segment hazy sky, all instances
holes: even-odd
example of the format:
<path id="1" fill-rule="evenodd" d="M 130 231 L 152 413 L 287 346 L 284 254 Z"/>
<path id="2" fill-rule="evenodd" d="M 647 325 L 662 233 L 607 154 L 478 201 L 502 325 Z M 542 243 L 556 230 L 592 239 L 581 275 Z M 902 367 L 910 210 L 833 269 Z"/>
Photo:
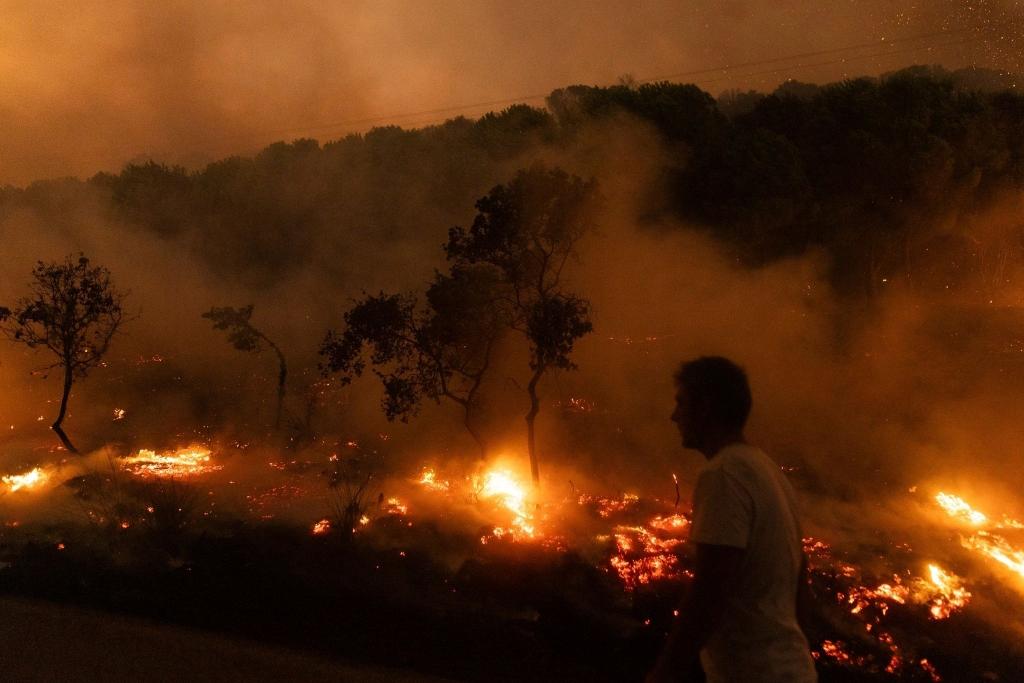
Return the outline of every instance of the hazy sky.
<path id="1" fill-rule="evenodd" d="M 275 140 L 304 136 L 327 140 L 383 122 L 411 126 L 507 106 L 502 104 L 402 117 L 393 115 L 542 94 L 571 83 L 610 84 L 627 74 L 641 80 L 751 62 L 760 64 L 680 77 L 716 94 L 729 87 L 771 88 L 788 77 L 821 82 L 849 75 L 874 74 L 914 63 L 940 63 L 952 68 L 969 65 L 1021 70 L 1024 3 L 1018 1 L 876 0 L 795 1 L 695 0 L 688 2 L 505 1 L 355 0 L 349 2 L 178 0 L 68 3 L 44 0 L 0 0 L 0 183 L 23 184 L 38 178 L 116 170 L 126 161 L 147 157 L 190 165 L 231 154 L 249 152 Z M 765 61 L 819 50 L 832 52 L 783 61 Z M 871 43 L 878 46 L 836 50 Z"/>

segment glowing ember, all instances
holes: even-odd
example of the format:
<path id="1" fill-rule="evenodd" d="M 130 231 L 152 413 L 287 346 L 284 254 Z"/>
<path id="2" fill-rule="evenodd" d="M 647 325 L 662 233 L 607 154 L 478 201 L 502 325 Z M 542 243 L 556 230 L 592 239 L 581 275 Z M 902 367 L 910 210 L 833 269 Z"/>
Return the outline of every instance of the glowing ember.
<path id="1" fill-rule="evenodd" d="M 863 667 L 867 660 L 863 657 L 853 655 L 848 652 L 845 644 L 841 641 L 824 640 L 821 645 L 821 651 L 812 651 L 812 656 L 816 659 L 824 657 L 838 664 L 845 666 L 852 666 Z"/>
<path id="2" fill-rule="evenodd" d="M 331 526 L 330 519 L 325 518 L 314 523 L 312 527 L 312 531 L 313 535 L 324 535 L 330 530 Z"/>
<path id="3" fill-rule="evenodd" d="M 608 518 L 613 514 L 621 512 L 636 505 L 639 500 L 639 496 L 632 494 L 624 494 L 621 499 L 598 499 L 598 511 L 600 516 L 604 518 Z"/>
<path id="4" fill-rule="evenodd" d="M 667 531 L 680 531 L 688 526 L 689 522 L 682 514 L 674 514 L 666 517 L 658 516 L 651 520 L 649 524 L 650 527 Z"/>
<path id="5" fill-rule="evenodd" d="M 2 481 L 8 488 L 11 493 L 22 489 L 33 489 L 45 483 L 49 477 L 42 469 L 37 467 L 23 474 L 2 476 Z"/>
<path id="6" fill-rule="evenodd" d="M 641 526 L 621 526 L 615 526 L 614 533 L 617 554 L 610 558 L 609 563 L 616 572 L 627 590 L 634 590 L 637 586 L 648 584 L 657 580 L 676 578 L 680 575 L 679 559 L 674 550 L 682 541 L 674 538 L 660 539 L 650 530 Z"/>
<path id="7" fill-rule="evenodd" d="M 161 454 L 149 449 L 141 449 L 135 456 L 131 456 L 124 459 L 124 468 L 135 474 L 145 477 L 186 477 L 204 474 L 221 469 L 221 466 L 210 463 L 211 450 L 200 446 L 190 446 L 169 454 Z"/>
<path id="8" fill-rule="evenodd" d="M 935 498 L 940 507 L 949 515 L 974 526 L 982 526 L 988 522 L 987 516 L 971 507 L 966 501 L 959 497 L 954 495 L 939 492 Z"/>
<path id="9" fill-rule="evenodd" d="M 408 513 L 408 507 L 397 498 L 393 497 L 387 499 L 385 507 L 385 511 L 387 514 L 404 516 Z"/>

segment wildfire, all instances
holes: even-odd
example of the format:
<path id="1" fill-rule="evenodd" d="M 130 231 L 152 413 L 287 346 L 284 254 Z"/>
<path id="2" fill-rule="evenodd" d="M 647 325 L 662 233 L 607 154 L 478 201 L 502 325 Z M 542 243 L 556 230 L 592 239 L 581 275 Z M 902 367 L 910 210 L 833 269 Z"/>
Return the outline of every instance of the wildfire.
<path id="1" fill-rule="evenodd" d="M 532 538 L 536 535 L 536 530 L 533 517 L 528 510 L 526 501 L 527 495 L 526 489 L 509 471 L 496 469 L 488 472 L 484 475 L 482 482 L 478 487 L 480 499 L 497 499 L 513 516 L 511 529 L 502 529 L 502 536 L 511 534 L 514 538 L 517 534 Z M 500 527 L 496 527 L 494 535 L 498 535 Z"/>
<path id="2" fill-rule="evenodd" d="M 11 493 L 22 489 L 34 489 L 48 481 L 49 475 L 40 468 L 38 467 L 22 474 L 8 475 L 2 477 L 2 481 Z"/>
<path id="3" fill-rule="evenodd" d="M 205 447 L 197 446 L 190 446 L 168 454 L 163 454 L 147 449 L 141 449 L 136 455 L 124 458 L 124 468 L 134 474 L 145 477 L 186 477 L 200 475 L 219 470 L 221 466 L 210 463 L 211 451 Z"/>
<path id="4" fill-rule="evenodd" d="M 969 538 L 961 539 L 963 546 L 969 549 L 978 551 L 1000 563 L 1024 580 L 1024 551 L 1013 548 L 1005 539 L 1000 536 L 981 531 L 976 535 Z"/>
<path id="5" fill-rule="evenodd" d="M 980 553 L 997 562 L 1024 580 L 1024 550 L 1015 548 L 1003 537 L 981 528 L 975 534 L 969 537 L 961 537 L 961 544 L 966 548 Z M 1023 525 L 1015 519 L 1004 516 L 1003 522 L 989 525 L 989 518 L 973 508 L 961 498 L 940 492 L 936 497 L 937 504 L 951 517 L 967 522 L 976 527 L 987 526 L 998 529 L 1020 529 Z"/>
<path id="6" fill-rule="evenodd" d="M 330 519 L 324 518 L 313 524 L 312 529 L 312 535 L 324 535 L 330 530 L 331 526 Z"/>
<path id="7" fill-rule="evenodd" d="M 450 488 L 450 484 L 448 481 L 438 480 L 434 468 L 423 468 L 420 478 L 417 482 L 426 488 L 435 491 L 443 491 L 447 492 Z"/>
<path id="8" fill-rule="evenodd" d="M 634 494 L 624 494 L 621 499 L 614 499 L 600 498 L 596 499 L 599 515 L 604 518 L 609 518 L 614 514 L 622 512 L 636 505 L 640 498 Z"/>
<path id="9" fill-rule="evenodd" d="M 988 517 L 984 514 L 974 509 L 963 499 L 955 495 L 939 492 L 935 497 L 936 503 L 950 516 L 959 519 L 973 526 L 980 526 L 985 525 L 988 521 Z"/>
<path id="10" fill-rule="evenodd" d="M 399 516 L 405 516 L 408 512 L 408 506 L 395 497 L 391 497 L 387 499 L 384 509 L 387 514 Z"/>
<path id="11" fill-rule="evenodd" d="M 667 531 L 678 531 L 684 529 L 690 523 L 682 514 L 674 514 L 665 517 L 657 516 L 649 522 L 650 527 Z"/>
<path id="12" fill-rule="evenodd" d="M 946 571 L 934 564 L 928 564 L 928 570 L 929 574 L 928 581 L 937 594 L 930 601 L 930 612 L 932 617 L 937 620 L 948 618 L 953 612 L 964 607 L 971 597 L 971 593 L 966 589 L 961 578 L 954 574 Z"/>
<path id="13" fill-rule="evenodd" d="M 662 539 L 658 537 L 650 530 L 642 526 L 619 525 L 614 528 L 614 535 L 617 553 L 608 560 L 627 590 L 634 590 L 637 586 L 647 584 L 657 580 L 675 578 L 680 576 L 679 559 L 674 549 L 683 541 L 674 538 Z"/>

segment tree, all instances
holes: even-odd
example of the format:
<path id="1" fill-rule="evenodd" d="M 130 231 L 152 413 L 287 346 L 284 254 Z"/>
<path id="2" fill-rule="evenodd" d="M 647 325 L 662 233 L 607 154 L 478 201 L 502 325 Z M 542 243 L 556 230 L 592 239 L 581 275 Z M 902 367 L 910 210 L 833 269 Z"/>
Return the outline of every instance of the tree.
<path id="1" fill-rule="evenodd" d="M 44 370 L 62 368 L 64 374 L 62 395 L 58 415 L 51 426 L 69 452 L 78 453 L 62 428 L 74 380 L 86 377 L 89 371 L 100 363 L 123 320 L 123 301 L 126 294 L 117 290 L 111 282 L 109 269 L 91 264 L 88 258 L 80 254 L 77 259 L 69 256 L 64 262 L 52 263 L 38 262 L 32 272 L 31 295 L 18 301 L 13 310 L 0 309 L 0 316 L 5 334 L 14 341 L 23 343 L 32 348 L 46 348 L 58 359 Z"/>
<path id="2" fill-rule="evenodd" d="M 568 262 L 577 255 L 577 242 L 595 227 L 600 201 L 596 180 L 585 181 L 556 168 L 550 169 L 538 164 L 517 174 L 507 185 L 498 185 L 476 203 L 478 213 L 469 229 L 455 227 L 450 230 L 446 253 L 454 268 L 483 267 L 492 269 L 503 293 L 498 300 L 506 325 L 524 335 L 529 345 L 530 378 L 526 388 L 531 407 L 526 415 L 528 448 L 533 482 L 539 485 L 539 467 L 535 434 L 535 420 L 540 408 L 539 383 L 549 369 L 575 369 L 570 357 L 576 340 L 593 330 L 587 300 L 565 291 L 564 274 Z"/>
<path id="3" fill-rule="evenodd" d="M 277 357 L 279 367 L 277 389 L 277 396 L 274 427 L 279 428 L 281 419 L 288 371 L 285 356 L 279 347 L 261 331 L 252 325 L 250 320 L 255 306 L 251 304 L 242 308 L 226 307 L 214 307 L 201 316 L 212 321 L 215 330 L 228 330 L 228 340 L 234 348 L 241 351 L 259 353 L 264 343 L 274 351 Z"/>
<path id="4" fill-rule="evenodd" d="M 480 406 L 480 390 L 491 364 L 492 354 L 502 328 L 502 322 L 496 300 L 496 283 L 492 270 L 473 267 L 455 267 L 447 274 L 438 273 L 426 293 L 425 306 L 418 306 L 415 296 L 383 293 L 364 297 L 344 314 L 345 330 L 340 334 L 329 331 L 319 351 L 325 358 L 324 373 L 342 373 L 342 382 L 346 384 L 363 373 L 368 359 L 384 388 L 382 406 L 388 419 L 406 421 L 417 412 L 424 398 L 439 402 L 443 397 L 462 407 L 464 426 L 478 445 L 481 457 L 486 455 L 486 440 L 475 419 Z"/>

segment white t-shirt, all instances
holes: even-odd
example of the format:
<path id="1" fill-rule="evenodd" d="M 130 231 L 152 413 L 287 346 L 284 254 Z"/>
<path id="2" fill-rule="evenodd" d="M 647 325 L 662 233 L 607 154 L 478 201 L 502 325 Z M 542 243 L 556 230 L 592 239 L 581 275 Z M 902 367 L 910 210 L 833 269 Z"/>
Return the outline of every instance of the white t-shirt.
<path id="1" fill-rule="evenodd" d="M 700 471 L 693 498 L 693 520 L 690 537 L 692 542 L 735 547 L 746 550 L 735 591 L 731 594 L 720 625 L 700 654 L 709 683 L 757 682 L 762 683 L 814 683 L 817 678 L 807 641 L 797 622 L 795 602 L 802 557 L 802 546 L 793 490 L 777 465 L 761 450 L 746 444 L 733 444 L 723 449 L 708 461 Z"/>

